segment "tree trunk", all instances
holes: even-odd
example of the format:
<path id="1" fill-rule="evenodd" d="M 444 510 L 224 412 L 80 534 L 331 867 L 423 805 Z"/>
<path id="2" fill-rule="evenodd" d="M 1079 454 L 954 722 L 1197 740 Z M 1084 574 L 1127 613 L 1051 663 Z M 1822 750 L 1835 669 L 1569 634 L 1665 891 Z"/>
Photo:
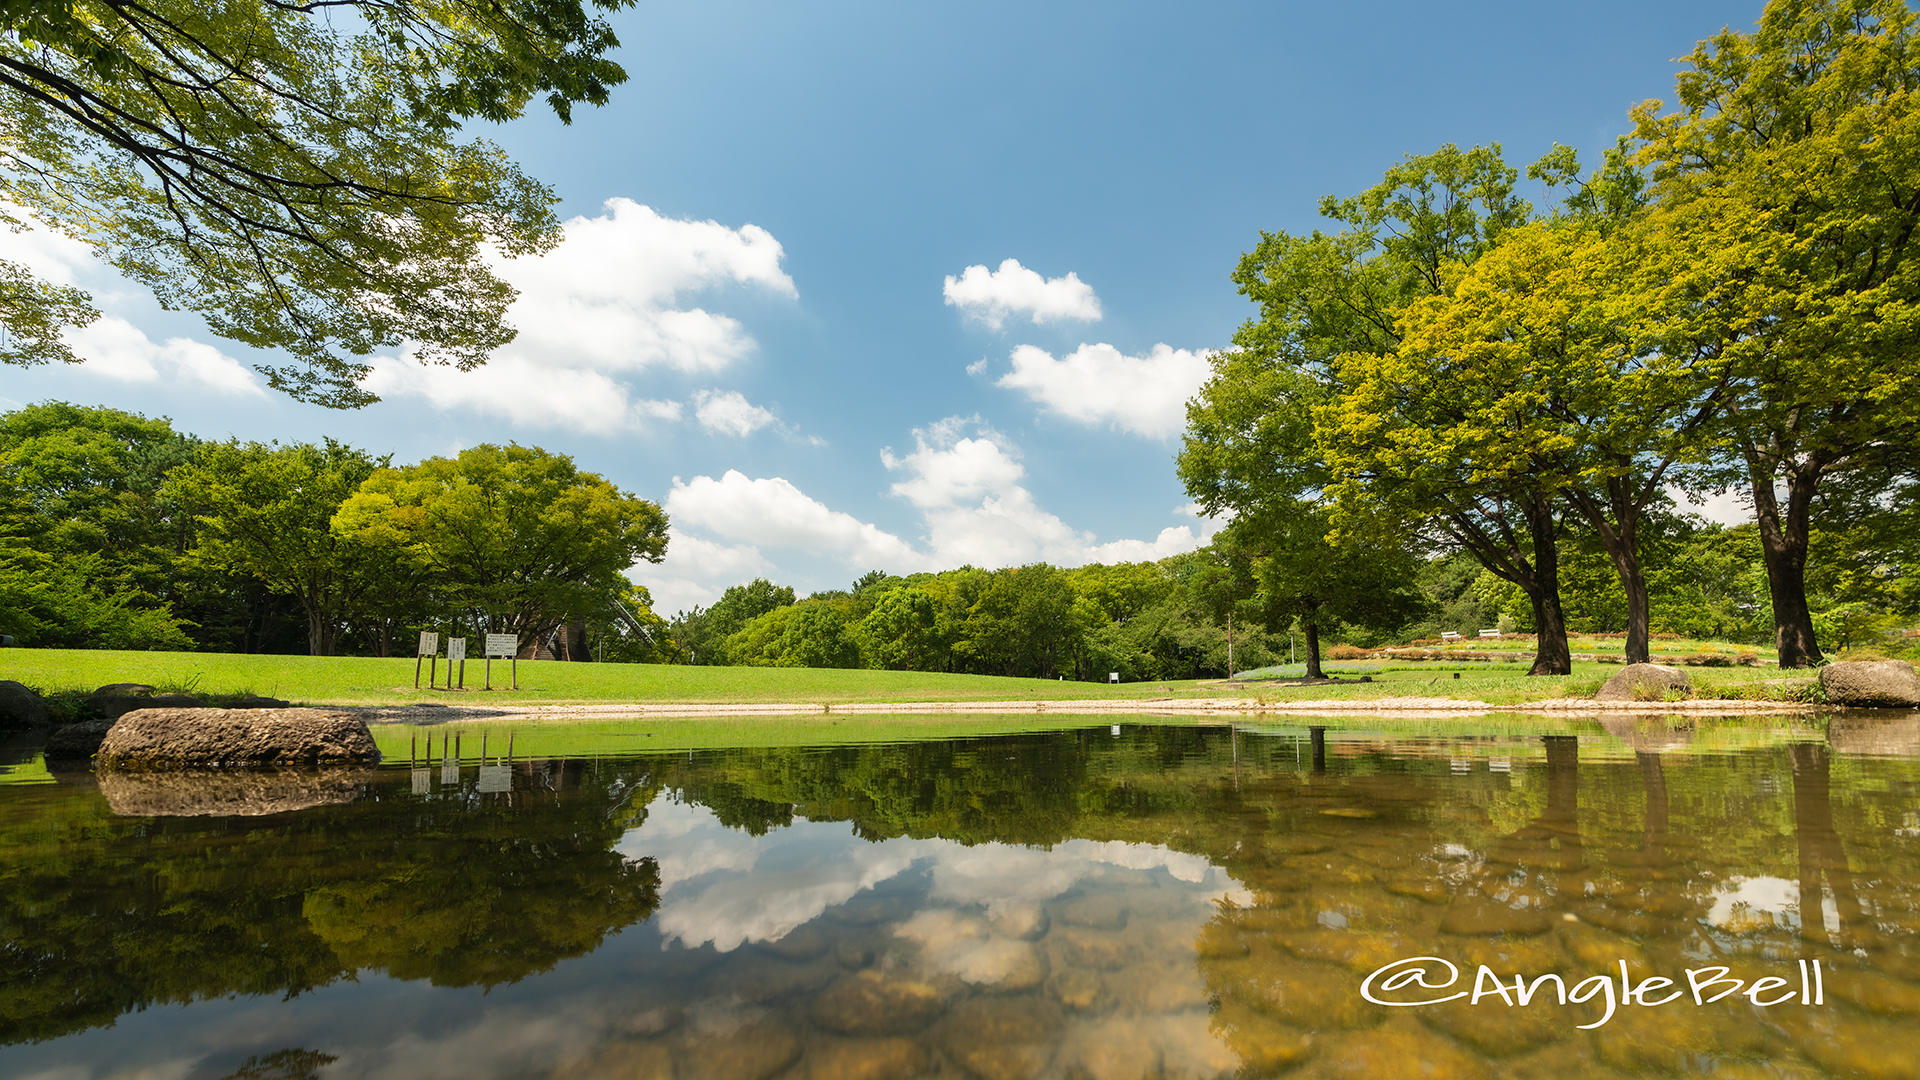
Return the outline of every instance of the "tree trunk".
<path id="1" fill-rule="evenodd" d="M 1532 541 L 1533 555 L 1531 563 L 1519 559 L 1519 569 L 1531 569 L 1526 581 L 1516 582 L 1527 592 L 1534 611 L 1537 647 L 1535 659 L 1527 675 L 1570 675 L 1571 660 L 1564 615 L 1559 592 L 1557 542 L 1550 501 L 1543 496 L 1535 496 L 1523 505 Z"/>
<path id="2" fill-rule="evenodd" d="M 1751 484 L 1775 622 L 1778 662 L 1781 669 L 1812 667 L 1822 661 L 1806 596 L 1805 577 L 1813 480 L 1790 474 L 1787 506 L 1783 512 L 1775 496 L 1772 475 L 1760 468 L 1760 458 L 1749 456 Z"/>
<path id="3" fill-rule="evenodd" d="M 1615 569 L 1627 601 L 1627 620 L 1624 658 L 1630 664 L 1650 662 L 1650 598 L 1643 568 L 1637 557 L 1637 525 L 1643 509 L 1635 503 L 1628 477 L 1611 477 L 1607 482 L 1607 500 L 1605 505 L 1588 493 L 1574 488 L 1565 491 L 1568 502 L 1586 519 Z"/>
<path id="4" fill-rule="evenodd" d="M 1565 621 L 1559 595 L 1557 544 L 1550 498 L 1539 492 L 1515 499 L 1531 536 L 1532 558 L 1527 555 L 1514 524 L 1508 518 L 1508 504 L 1497 499 L 1490 508 L 1483 506 L 1453 512 L 1442 528 L 1490 572 L 1520 588 L 1526 594 L 1533 610 L 1538 652 L 1528 675 L 1570 675 L 1570 651 L 1566 638 Z M 1483 521 L 1492 524 L 1491 533 Z"/>
<path id="5" fill-rule="evenodd" d="M 1302 616 L 1301 623 L 1307 655 L 1306 679 L 1324 679 L 1326 675 L 1322 671 L 1317 623 L 1312 615 Z"/>

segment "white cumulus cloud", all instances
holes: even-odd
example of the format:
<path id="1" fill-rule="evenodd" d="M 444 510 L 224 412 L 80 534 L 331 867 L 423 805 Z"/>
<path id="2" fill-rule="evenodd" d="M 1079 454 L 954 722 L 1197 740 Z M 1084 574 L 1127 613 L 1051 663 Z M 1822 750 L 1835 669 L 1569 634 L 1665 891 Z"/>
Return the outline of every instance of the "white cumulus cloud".
<path id="1" fill-rule="evenodd" d="M 1016 446 L 975 417 L 950 417 L 914 431 L 915 449 L 902 455 L 883 448 L 881 464 L 898 477 L 890 491 L 920 512 L 923 533 L 919 544 L 822 503 L 782 477 L 752 479 L 737 470 L 675 482 L 664 506 L 673 521 L 665 563 L 637 565 L 629 574 L 653 591 L 656 611 L 666 613 L 712 602 L 726 587 L 759 576 L 784 579 L 764 552 L 782 548 L 836 561 L 861 570 L 880 569 L 896 573 L 948 569 L 967 564 L 990 569 L 1044 561 L 1060 566 L 1154 560 L 1200 548 L 1223 522 L 1202 518 L 1192 505 L 1173 511 L 1189 522 L 1165 527 L 1151 540 L 1123 539 L 1101 542 L 1040 507 L 1022 481 L 1026 473 Z"/>
<path id="2" fill-rule="evenodd" d="M 628 576 L 635 582 L 648 588 L 655 612 L 663 616 L 710 604 L 719 597 L 726 587 L 774 572 L 774 566 L 751 544 L 723 544 L 689 532 L 675 525 L 669 527 L 667 554 L 661 563 L 639 562 L 629 569 Z"/>
<path id="3" fill-rule="evenodd" d="M 1041 348 L 1021 344 L 1010 354 L 1014 370 L 998 379 L 996 386 L 1020 391 L 1048 411 L 1085 424 L 1107 423 L 1148 438 L 1166 438 L 1178 433 L 1185 424 L 1185 404 L 1199 389 L 1209 375 L 1208 353 L 1156 345 L 1147 356 L 1127 356 L 1109 344 L 1082 344 L 1075 351 L 1057 359 Z"/>
<path id="4" fill-rule="evenodd" d="M 378 358 L 364 385 L 383 396 L 412 395 L 443 409 L 466 409 L 499 415 L 521 425 L 539 427 L 573 426 L 600 433 L 682 414 L 679 403 L 652 400 L 635 391 L 627 380 L 646 371 L 663 368 L 685 373 L 719 371 L 753 350 L 756 343 L 736 319 L 685 302 L 696 293 L 723 286 L 749 286 L 790 297 L 798 295 L 792 279 L 780 268 L 784 249 L 768 231 L 750 224 L 735 229 L 715 222 L 671 219 L 628 199 L 614 198 L 598 217 L 577 217 L 565 223 L 565 239 L 546 255 L 494 262 L 497 274 L 521 291 L 508 315 L 519 336 L 473 373 L 423 367 L 406 358 Z"/>
<path id="5" fill-rule="evenodd" d="M 744 437 L 763 427 L 776 423 L 776 419 L 771 412 L 762 407 L 753 405 L 738 391 L 703 390 L 695 392 L 696 416 L 702 427 L 711 432 Z"/>
<path id="6" fill-rule="evenodd" d="M 185 337 L 168 338 L 164 343 L 155 343 L 133 324 L 115 316 L 103 316 L 92 324 L 67 330 L 65 337 L 77 355 L 85 360 L 81 370 L 125 382 L 202 386 L 224 394 L 243 397 L 266 397 L 262 383 L 249 368 L 209 344 Z"/>
<path id="7" fill-rule="evenodd" d="M 925 568 L 925 557 L 898 537 L 843 512 L 832 510 L 782 478 L 751 479 L 736 470 L 728 470 L 720 479 L 700 475 L 687 482 L 676 481 L 665 505 L 669 515 L 677 522 L 756 546 L 779 546 L 841 557 L 851 565 L 905 571 Z"/>
<path id="8" fill-rule="evenodd" d="M 945 303 L 958 307 L 962 312 L 999 331 L 1009 317 L 1027 315 L 1035 325 L 1058 321 L 1098 321 L 1101 317 L 1100 302 L 1093 288 L 1070 271 L 1065 277 L 1048 279 L 1011 258 L 1004 260 L 997 270 L 989 271 L 985 264 L 966 267 L 959 277 L 944 277 Z"/>
<path id="9" fill-rule="evenodd" d="M 914 432 L 916 448 L 905 456 L 882 450 L 883 465 L 905 475 L 890 490 L 921 509 L 935 563 L 946 568 L 968 563 L 991 568 L 1044 560 L 1061 566 L 1158 559 L 1203 546 L 1209 531 L 1184 525 L 1166 527 L 1153 541 L 1121 540 L 1100 544 L 1091 533 L 1079 531 L 1038 506 L 1031 492 L 1021 484 L 1025 470 L 1009 440 L 972 418 L 951 417 Z"/>

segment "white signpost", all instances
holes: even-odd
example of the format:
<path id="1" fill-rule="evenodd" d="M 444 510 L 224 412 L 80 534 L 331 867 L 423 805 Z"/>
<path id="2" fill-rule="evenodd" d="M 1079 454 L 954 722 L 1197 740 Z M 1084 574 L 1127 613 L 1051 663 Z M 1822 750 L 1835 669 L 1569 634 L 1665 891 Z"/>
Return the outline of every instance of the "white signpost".
<path id="1" fill-rule="evenodd" d="M 449 637 L 447 645 L 447 657 L 449 661 L 449 681 L 447 685 L 448 690 L 454 688 L 454 669 L 457 660 L 459 668 L 459 687 L 464 690 L 464 662 L 466 655 L 467 638 L 461 637 L 457 638 Z"/>
<path id="2" fill-rule="evenodd" d="M 421 632 L 416 660 L 416 689 L 420 687 L 421 659 L 431 658 L 436 666 L 437 659 L 439 635 L 435 632 Z M 429 669 L 428 686 L 432 687 L 437 666 Z"/>
<path id="3" fill-rule="evenodd" d="M 519 648 L 518 637 L 514 634 L 490 634 L 485 634 L 486 688 L 490 690 L 490 661 L 495 658 L 505 658 L 510 660 L 510 672 L 511 688 L 517 690 L 517 653 Z"/>

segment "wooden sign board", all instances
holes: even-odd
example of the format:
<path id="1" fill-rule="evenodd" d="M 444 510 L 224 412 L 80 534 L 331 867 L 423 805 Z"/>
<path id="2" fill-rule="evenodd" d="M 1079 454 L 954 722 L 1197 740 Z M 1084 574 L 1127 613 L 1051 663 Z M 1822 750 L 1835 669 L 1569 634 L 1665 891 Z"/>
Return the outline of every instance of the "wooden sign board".
<path id="1" fill-rule="evenodd" d="M 419 640 L 418 655 L 423 657 L 438 654 L 439 634 L 435 632 L 421 632 Z"/>
<path id="2" fill-rule="evenodd" d="M 456 638 L 450 637 L 447 643 L 447 659 L 451 662 L 465 660 L 467 639 L 463 637 Z"/>
<path id="3" fill-rule="evenodd" d="M 519 648 L 517 634 L 486 634 L 485 639 L 485 657 L 490 658 L 512 658 L 516 656 Z"/>

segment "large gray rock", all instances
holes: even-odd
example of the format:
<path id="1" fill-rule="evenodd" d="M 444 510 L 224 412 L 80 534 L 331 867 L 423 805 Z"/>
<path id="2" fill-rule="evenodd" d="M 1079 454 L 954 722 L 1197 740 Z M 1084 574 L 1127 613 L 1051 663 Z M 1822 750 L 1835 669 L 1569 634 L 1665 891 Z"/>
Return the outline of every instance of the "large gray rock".
<path id="1" fill-rule="evenodd" d="M 334 768 L 310 771 L 304 770 L 188 771 L 160 773 L 101 772 L 99 787 L 112 813 L 124 816 L 257 816 L 352 802 L 372 774 L 363 770 Z"/>
<path id="2" fill-rule="evenodd" d="M 1685 696 L 1691 696 L 1691 680 L 1687 673 L 1676 667 L 1648 663 L 1627 665 L 1608 679 L 1595 696 L 1595 700 L 1621 702 L 1644 701 L 1656 702 L 1666 700 L 1670 691 Z"/>
<path id="3" fill-rule="evenodd" d="M 34 692 L 19 682 L 8 680 L 0 680 L 0 731 L 45 726 L 50 720 L 49 709 L 43 700 Z"/>
<path id="4" fill-rule="evenodd" d="M 44 751 L 45 760 L 67 762 L 86 762 L 96 753 L 115 722 L 111 720 L 95 720 L 58 727 L 48 736 Z"/>
<path id="5" fill-rule="evenodd" d="M 310 766 L 322 764 L 370 764 L 379 761 L 379 753 L 363 719 L 349 714 L 313 709 L 230 710 L 206 708 L 152 708 L 132 711 L 119 718 L 107 736 L 95 760 L 100 767 L 138 770 L 234 766 Z"/>
<path id="6" fill-rule="evenodd" d="M 1830 663 L 1819 670 L 1819 682 L 1829 701 L 1837 704 L 1872 707 L 1898 707 L 1920 705 L 1920 676 L 1910 662 L 1899 660 Z"/>

